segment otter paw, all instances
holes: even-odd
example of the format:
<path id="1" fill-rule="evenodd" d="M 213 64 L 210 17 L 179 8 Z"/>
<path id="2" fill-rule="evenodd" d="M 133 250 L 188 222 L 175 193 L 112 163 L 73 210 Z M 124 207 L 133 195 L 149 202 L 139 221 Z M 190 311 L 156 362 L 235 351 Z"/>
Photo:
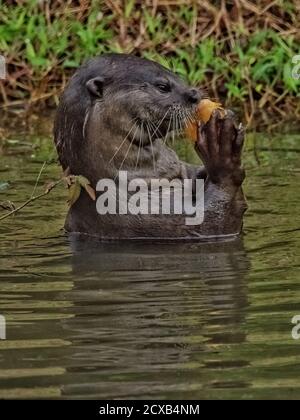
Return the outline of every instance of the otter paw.
<path id="1" fill-rule="evenodd" d="M 198 125 L 198 138 L 195 147 L 198 154 L 204 163 L 210 180 L 215 183 L 232 182 L 241 185 L 245 176 L 244 170 L 241 166 L 241 158 L 244 141 L 244 129 L 242 125 L 237 126 L 235 122 L 234 114 L 229 110 L 225 116 L 218 111 L 214 111 L 210 120 L 204 125 Z"/>

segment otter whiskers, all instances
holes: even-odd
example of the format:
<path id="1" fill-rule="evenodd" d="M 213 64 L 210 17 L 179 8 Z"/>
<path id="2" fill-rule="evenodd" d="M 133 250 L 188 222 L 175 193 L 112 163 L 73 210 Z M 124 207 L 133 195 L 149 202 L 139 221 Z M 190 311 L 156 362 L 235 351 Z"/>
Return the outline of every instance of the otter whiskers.
<path id="1" fill-rule="evenodd" d="M 167 141 L 171 126 L 172 119 L 170 117 L 169 122 L 166 134 L 163 141 L 163 145 L 165 146 Z"/>
<path id="2" fill-rule="evenodd" d="M 142 139 L 144 132 L 144 123 L 142 120 L 141 124 L 140 131 L 139 141 L 137 157 L 135 168 L 135 170 L 137 169 L 139 161 L 141 146 L 142 148 Z"/>
<path id="3" fill-rule="evenodd" d="M 135 117 L 135 118 L 130 121 L 132 122 L 133 120 L 133 123 L 130 129 L 131 130 L 129 130 L 114 154 L 110 160 L 109 163 L 112 163 L 113 160 L 119 152 L 123 145 L 126 141 L 132 131 L 135 126 L 136 128 L 136 123 L 137 117 Z"/>
<path id="4" fill-rule="evenodd" d="M 136 128 L 133 135 L 128 147 L 125 155 L 118 169 L 118 172 L 120 172 L 127 158 L 132 145 L 134 141 L 136 135 L 139 128 L 139 126 L 135 124 Z M 115 180 L 117 176 L 118 175 L 116 175 Z"/>
<path id="5" fill-rule="evenodd" d="M 153 134 L 153 136 L 155 135 L 158 130 L 159 132 L 159 128 L 165 119 L 167 115 L 170 111 L 170 107 L 169 107 L 164 115 L 159 122 L 156 127 L 156 129 Z M 152 124 L 154 125 L 153 122 Z"/>
<path id="6" fill-rule="evenodd" d="M 147 121 L 146 125 L 149 138 L 151 150 L 151 152 L 153 163 L 153 167 L 154 171 L 156 170 L 155 157 L 153 149 L 153 145 L 152 138 L 148 122 Z"/>

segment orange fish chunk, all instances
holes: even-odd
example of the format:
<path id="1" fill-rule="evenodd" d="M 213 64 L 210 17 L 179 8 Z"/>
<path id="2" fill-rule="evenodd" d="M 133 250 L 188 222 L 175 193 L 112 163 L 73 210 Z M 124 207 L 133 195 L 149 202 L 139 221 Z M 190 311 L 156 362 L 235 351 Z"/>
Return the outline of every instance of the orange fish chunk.
<path id="1" fill-rule="evenodd" d="M 199 121 L 206 123 L 208 122 L 213 112 L 213 111 L 217 109 L 221 111 L 222 116 L 226 115 L 225 114 L 225 111 L 221 104 L 221 103 L 211 101 L 211 100 L 207 99 L 203 99 L 199 104 L 197 110 L 196 121 L 192 123 L 188 123 L 188 124 L 185 129 L 186 136 L 191 140 L 195 142 L 197 141 L 197 121 Z"/>

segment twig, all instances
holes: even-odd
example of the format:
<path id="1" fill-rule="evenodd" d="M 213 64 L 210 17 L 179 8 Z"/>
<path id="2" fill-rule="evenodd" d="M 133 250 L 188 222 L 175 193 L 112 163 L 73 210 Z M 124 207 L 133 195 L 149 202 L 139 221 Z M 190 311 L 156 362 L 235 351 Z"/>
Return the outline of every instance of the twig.
<path id="1" fill-rule="evenodd" d="M 44 192 L 36 196 L 33 196 L 30 198 L 24 203 L 18 207 L 6 214 L 0 217 L 0 221 L 5 219 L 10 216 L 18 212 L 25 207 L 31 203 L 42 197 L 47 195 L 58 185 L 65 179 L 63 178 L 61 178 L 61 179 L 57 181 L 50 184 Z"/>
<path id="2" fill-rule="evenodd" d="M 30 198 L 32 198 L 34 195 L 38 184 L 43 171 L 45 167 L 47 162 L 45 161 L 44 161 L 39 173 L 37 178 L 36 181 L 35 185 Z"/>

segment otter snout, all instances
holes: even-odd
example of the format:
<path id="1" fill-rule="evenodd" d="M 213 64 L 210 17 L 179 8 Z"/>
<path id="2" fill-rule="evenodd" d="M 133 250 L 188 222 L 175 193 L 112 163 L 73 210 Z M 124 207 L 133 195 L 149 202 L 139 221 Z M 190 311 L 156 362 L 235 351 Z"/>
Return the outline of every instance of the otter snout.
<path id="1" fill-rule="evenodd" d="M 194 88 L 192 88 L 185 92 L 184 96 L 186 101 L 190 104 L 197 104 L 199 101 L 200 103 L 201 96 L 200 92 L 196 89 Z"/>

